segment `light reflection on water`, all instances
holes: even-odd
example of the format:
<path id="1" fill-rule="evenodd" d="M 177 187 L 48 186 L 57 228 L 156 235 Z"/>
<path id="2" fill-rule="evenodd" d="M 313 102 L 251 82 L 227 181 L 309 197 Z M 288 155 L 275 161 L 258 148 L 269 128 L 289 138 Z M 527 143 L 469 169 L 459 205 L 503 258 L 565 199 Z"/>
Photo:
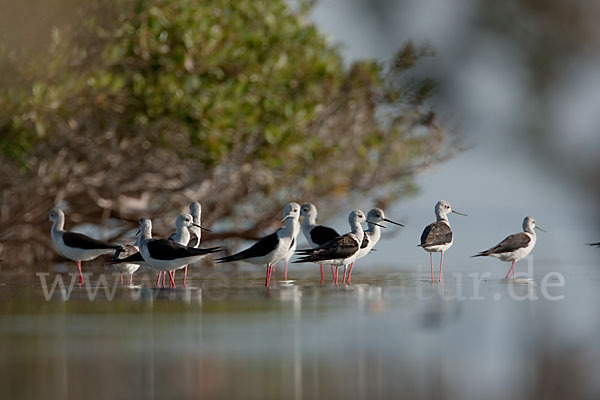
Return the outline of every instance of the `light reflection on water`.
<path id="1" fill-rule="evenodd" d="M 541 293 L 542 275 L 512 285 L 501 279 L 473 279 L 465 272 L 455 276 L 448 272 L 444 285 L 429 282 L 425 273 L 378 270 L 368 275 L 357 270 L 353 286 L 335 286 L 327 282 L 322 287 L 312 274 L 290 284 L 277 284 L 269 290 L 262 287 L 263 277 L 258 271 L 231 275 L 215 272 L 192 274 L 190 288 L 158 289 L 146 287 L 118 288 L 110 302 L 102 290 L 89 302 L 86 288 L 75 288 L 66 302 L 56 292 L 51 301 L 45 302 L 38 277 L 9 277 L 0 291 L 0 386 L 8 398 L 215 398 L 387 398 L 400 395 L 409 398 L 560 398 L 559 394 L 567 392 L 572 399 L 600 393 L 594 378 L 599 372 L 600 344 L 594 339 L 600 326 L 597 310 L 596 281 L 586 268 L 571 268 L 564 287 L 554 288 L 552 294 L 566 294 L 563 301 L 547 301 Z M 512 289 L 515 296 L 539 299 L 517 301 L 509 297 Z"/>

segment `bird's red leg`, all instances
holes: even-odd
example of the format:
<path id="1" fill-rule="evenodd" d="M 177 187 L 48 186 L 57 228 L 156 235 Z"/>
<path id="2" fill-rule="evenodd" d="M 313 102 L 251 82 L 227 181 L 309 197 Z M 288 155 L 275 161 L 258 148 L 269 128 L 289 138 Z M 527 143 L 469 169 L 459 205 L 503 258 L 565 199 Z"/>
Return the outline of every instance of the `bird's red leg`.
<path id="1" fill-rule="evenodd" d="M 434 280 L 433 265 L 433 257 L 431 251 L 430 254 L 430 259 L 431 275 L 431 281 L 433 284 Z"/>
<path id="2" fill-rule="evenodd" d="M 508 272 L 506 276 L 505 275 L 505 279 L 508 279 L 510 275 L 511 270 L 515 271 L 514 270 L 515 261 L 513 261 L 511 265 L 511 267 Z M 514 275 L 513 278 L 514 280 Z"/>
<path id="3" fill-rule="evenodd" d="M 335 269 L 335 281 L 336 285 L 338 284 L 339 268 L 339 266 L 336 266 Z"/>
<path id="4" fill-rule="evenodd" d="M 351 273 L 353 268 L 354 262 L 352 262 L 349 267 L 348 277 L 347 279 L 347 283 L 350 284 L 351 282 Z"/>
<path id="5" fill-rule="evenodd" d="M 266 277 L 265 282 L 265 287 L 268 287 L 270 282 L 270 279 L 272 271 L 272 267 L 271 265 L 267 265 Z"/>
<path id="6" fill-rule="evenodd" d="M 160 287 L 160 283 L 162 272 L 159 271 L 157 278 L 156 285 L 156 287 Z"/>
<path id="7" fill-rule="evenodd" d="M 187 274 L 188 268 L 187 264 L 184 268 L 184 287 L 187 287 Z"/>
<path id="8" fill-rule="evenodd" d="M 123 285 L 123 273 L 120 273 L 120 284 Z"/>
<path id="9" fill-rule="evenodd" d="M 163 271 L 162 276 L 162 287 L 165 287 L 166 271 Z"/>
<path id="10" fill-rule="evenodd" d="M 129 285 L 133 285 L 133 274 L 130 274 L 129 283 Z"/>
<path id="11" fill-rule="evenodd" d="M 442 274 L 443 258 L 443 250 L 441 253 L 440 269 L 439 278 L 439 282 L 442 282 Z"/>
<path id="12" fill-rule="evenodd" d="M 284 279 L 286 282 L 287 280 L 288 264 L 288 261 L 285 261 Z"/>
<path id="13" fill-rule="evenodd" d="M 346 265 L 344 265 L 344 266 L 343 282 L 341 283 L 345 284 L 346 283 L 347 269 L 348 266 Z"/>
<path id="14" fill-rule="evenodd" d="M 169 271 L 169 286 L 174 288 L 175 286 L 176 288 L 174 277 L 175 279 L 175 271 L 173 270 L 174 271 Z"/>
<path id="15" fill-rule="evenodd" d="M 332 281 L 335 282 L 335 278 L 334 267 L 333 265 L 330 265 L 332 276 Z"/>
<path id="16" fill-rule="evenodd" d="M 77 261 L 77 263 L 79 274 L 79 283 L 81 286 L 84 282 L 83 273 L 82 275 L 82 270 L 81 261 Z"/>

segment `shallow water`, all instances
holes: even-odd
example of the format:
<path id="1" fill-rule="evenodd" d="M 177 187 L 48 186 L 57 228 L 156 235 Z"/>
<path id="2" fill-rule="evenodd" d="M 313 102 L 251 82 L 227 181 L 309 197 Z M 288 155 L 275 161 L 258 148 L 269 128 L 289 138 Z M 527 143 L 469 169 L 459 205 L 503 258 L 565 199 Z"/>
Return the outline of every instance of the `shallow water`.
<path id="1" fill-rule="evenodd" d="M 134 287 L 112 286 L 119 282 L 106 270 L 107 291 L 97 271 L 81 289 L 76 284 L 71 293 L 44 292 L 40 275 L 3 275 L 0 287 L 0 384 L 5 398 L 259 398 L 470 398 L 598 398 L 600 387 L 596 378 L 600 372 L 600 343 L 597 339 L 600 318 L 597 310 L 600 276 L 593 266 L 547 266 L 514 282 L 503 280 L 504 264 L 501 271 L 453 270 L 445 272 L 443 284 L 430 282 L 429 270 L 404 267 L 382 268 L 361 266 L 353 274 L 353 285 L 332 285 L 329 273 L 321 286 L 317 269 L 290 270 L 290 282 L 273 281 L 270 289 L 264 288 L 264 275 L 259 269 L 247 268 L 217 271 L 209 269 L 191 272 L 187 288 L 181 287 L 181 274 L 176 289 L 153 289 L 155 274 L 137 273 Z M 547 275 L 555 270 L 563 273 L 564 285 L 558 275 Z M 50 287 L 56 274 L 44 276 Z M 62 274 L 68 292 L 70 276 Z"/>

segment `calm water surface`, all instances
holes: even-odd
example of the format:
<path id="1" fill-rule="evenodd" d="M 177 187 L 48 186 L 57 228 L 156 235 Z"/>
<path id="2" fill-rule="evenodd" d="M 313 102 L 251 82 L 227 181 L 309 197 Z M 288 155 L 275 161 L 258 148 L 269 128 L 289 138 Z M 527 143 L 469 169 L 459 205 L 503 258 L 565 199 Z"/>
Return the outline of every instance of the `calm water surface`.
<path id="1" fill-rule="evenodd" d="M 532 279 L 520 278 L 515 284 L 504 280 L 504 265 L 484 276 L 482 270 L 446 270 L 444 284 L 429 282 L 429 269 L 356 267 L 351 286 L 320 285 L 318 269 L 306 268 L 289 273 L 294 282 L 277 281 L 273 287 L 265 290 L 263 271 L 251 268 L 228 271 L 203 270 L 192 273 L 188 288 L 152 289 L 154 275 L 135 274 L 135 287 L 115 287 L 109 270 L 96 270 L 88 285 L 68 293 L 69 275 L 63 274 L 67 291 L 44 292 L 39 275 L 2 275 L 0 282 L 0 387 L 4 398 L 111 398 L 241 398 L 262 399 L 295 398 L 494 398 L 599 398 L 600 356 L 598 293 L 600 275 L 594 266 L 564 266 L 548 264 L 536 270 Z M 107 293 L 98 275 L 104 271 L 108 280 Z M 45 276 L 49 291 L 56 274 Z M 554 271 L 561 271 L 565 280 L 556 275 L 547 275 Z"/>

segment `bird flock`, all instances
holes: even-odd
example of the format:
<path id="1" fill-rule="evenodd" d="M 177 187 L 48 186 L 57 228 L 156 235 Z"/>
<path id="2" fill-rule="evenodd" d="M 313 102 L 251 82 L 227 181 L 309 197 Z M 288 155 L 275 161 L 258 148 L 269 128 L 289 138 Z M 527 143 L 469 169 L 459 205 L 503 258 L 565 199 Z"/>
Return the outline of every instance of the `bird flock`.
<path id="1" fill-rule="evenodd" d="M 338 284 L 340 266 L 344 268 L 342 284 L 350 284 L 352 271 L 356 261 L 368 255 L 381 238 L 381 228 L 385 228 L 384 222 L 404 227 L 403 224 L 388 219 L 381 208 L 373 208 L 366 214 L 360 210 L 352 210 L 348 217 L 350 232 L 342 235 L 332 228 L 317 224 L 317 209 L 314 204 L 289 202 L 284 208 L 281 228 L 257 241 L 249 247 L 234 254 L 216 258 L 216 263 L 224 263 L 242 261 L 252 264 L 266 267 L 265 286 L 269 287 L 277 263 L 283 260 L 285 267 L 283 280 L 287 281 L 288 265 L 293 255 L 299 256 L 292 263 L 315 263 L 320 265 L 321 283 L 325 281 L 324 266 L 330 266 L 333 283 Z M 113 254 L 111 263 L 120 271 L 122 284 L 124 275 L 129 275 L 129 284 L 133 283 L 133 275 L 141 265 L 158 272 L 156 285 L 165 287 L 168 275 L 168 287 L 175 287 L 175 271 L 184 269 L 184 287 L 187 283 L 187 267 L 208 255 L 224 251 L 221 247 L 200 248 L 202 230 L 211 231 L 201 224 L 201 204 L 193 201 L 190 205 L 190 213 L 179 214 L 175 221 L 175 232 L 167 239 L 152 238 L 152 221 L 146 217 L 140 218 L 136 244 L 118 244 L 101 241 L 79 233 L 64 230 L 65 214 L 60 208 L 50 210 L 49 218 L 52 223 L 51 238 L 59 254 L 77 263 L 80 285 L 84 283 L 81 262 L 92 260 L 102 255 Z M 453 234 L 448 217 L 450 213 L 467 216 L 453 209 L 448 201 L 442 200 L 437 202 L 434 209 L 436 221 L 426 226 L 421 236 L 419 246 L 430 253 L 431 282 L 434 282 L 433 253 L 440 253 L 440 264 L 438 280 L 442 281 L 443 255 L 453 245 Z M 505 279 L 515 276 L 515 263 L 524 258 L 531 252 L 536 242 L 535 229 L 544 231 L 537 226 L 534 218 L 527 216 L 523 222 L 523 231 L 509 236 L 495 246 L 480 252 L 472 257 L 488 256 L 512 263 Z M 301 230 L 311 248 L 297 250 L 297 238 Z M 368 229 L 364 230 L 362 223 L 368 224 Z"/>

